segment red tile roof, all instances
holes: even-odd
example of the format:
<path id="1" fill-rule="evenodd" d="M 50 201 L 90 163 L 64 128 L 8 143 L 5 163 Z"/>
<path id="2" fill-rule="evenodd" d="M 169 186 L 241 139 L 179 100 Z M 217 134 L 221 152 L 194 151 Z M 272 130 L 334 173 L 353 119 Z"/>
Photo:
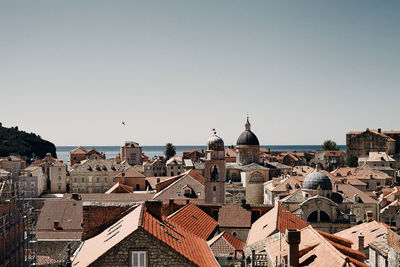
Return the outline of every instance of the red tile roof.
<path id="1" fill-rule="evenodd" d="M 235 237 L 229 233 L 225 232 L 224 231 L 223 236 L 223 237 L 233 246 L 235 250 L 242 250 L 246 243 Z"/>
<path id="2" fill-rule="evenodd" d="M 278 204 L 277 228 L 277 230 L 283 233 L 285 233 L 286 229 L 301 229 L 308 226 L 308 224 L 300 218 L 289 211 L 282 206 Z"/>
<path id="3" fill-rule="evenodd" d="M 285 233 L 286 229 L 296 229 L 301 230 L 309 225 L 304 221 L 280 205 L 276 205 L 276 206 L 261 217 L 252 225 L 247 238 L 247 244 L 250 245 L 270 236 L 275 233 L 279 231 L 280 232 Z"/>
<path id="4" fill-rule="evenodd" d="M 199 266 L 219 266 L 205 240 L 187 231 L 179 225 L 171 226 L 158 220 L 149 213 L 148 213 L 145 208 L 142 216 L 141 227 L 146 231 L 182 255 L 190 261 Z"/>
<path id="5" fill-rule="evenodd" d="M 135 178 L 145 178 L 145 176 L 139 172 L 137 171 L 132 167 L 129 167 L 123 171 L 119 173 L 114 177 L 118 177 Z"/>
<path id="6" fill-rule="evenodd" d="M 84 147 L 80 146 L 76 148 L 69 153 L 73 154 L 86 154 L 88 152 Z"/>
<path id="7" fill-rule="evenodd" d="M 196 180 L 203 185 L 205 185 L 205 179 L 203 175 L 202 175 L 197 171 L 193 169 L 189 171 L 188 174 L 190 176 L 194 179 Z"/>
<path id="8" fill-rule="evenodd" d="M 215 231 L 219 223 L 216 221 L 206 213 L 192 203 L 190 203 L 184 207 L 169 216 L 168 217 L 167 221 L 174 225 L 178 225 L 185 229 L 185 230 L 190 232 L 204 239 L 208 239 Z"/>

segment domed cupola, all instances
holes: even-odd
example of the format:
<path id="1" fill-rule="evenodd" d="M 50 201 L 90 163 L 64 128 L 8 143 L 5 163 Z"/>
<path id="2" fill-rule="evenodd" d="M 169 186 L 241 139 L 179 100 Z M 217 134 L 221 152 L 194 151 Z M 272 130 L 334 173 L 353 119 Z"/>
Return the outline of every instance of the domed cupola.
<path id="1" fill-rule="evenodd" d="M 208 139 L 207 146 L 207 150 L 220 151 L 224 151 L 224 141 L 220 137 L 216 135 L 216 132 L 214 128 L 213 130 L 214 134 Z"/>
<path id="2" fill-rule="evenodd" d="M 330 178 L 325 174 L 321 172 L 317 169 L 314 170 L 314 171 L 308 174 L 305 178 L 303 182 L 302 189 L 305 190 L 332 190 L 332 182 Z"/>
<path id="3" fill-rule="evenodd" d="M 245 125 L 245 131 L 241 133 L 237 140 L 236 146 L 259 146 L 259 141 L 257 137 L 251 130 L 251 124 L 249 123 L 249 119 L 247 116 L 247 121 Z"/>

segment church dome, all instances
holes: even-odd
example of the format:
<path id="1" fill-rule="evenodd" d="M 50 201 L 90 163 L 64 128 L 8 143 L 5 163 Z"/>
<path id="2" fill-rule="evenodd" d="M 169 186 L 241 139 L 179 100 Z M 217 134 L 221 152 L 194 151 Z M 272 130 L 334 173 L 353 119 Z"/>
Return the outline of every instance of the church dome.
<path id="1" fill-rule="evenodd" d="M 317 170 L 315 170 L 306 176 L 303 182 L 303 184 L 302 189 L 307 190 L 319 190 L 317 189 L 326 190 L 332 190 L 332 183 L 329 177 L 325 174 Z"/>
<path id="2" fill-rule="evenodd" d="M 241 133 L 237 140 L 236 146 L 259 146 L 259 142 L 257 137 L 250 129 L 250 124 L 248 119 L 247 117 L 247 121 L 245 125 L 245 131 Z"/>
<path id="3" fill-rule="evenodd" d="M 214 130 L 214 135 L 209 138 L 207 144 L 207 150 L 220 151 L 224 151 L 224 141 L 220 137 L 216 135 L 216 133 Z"/>

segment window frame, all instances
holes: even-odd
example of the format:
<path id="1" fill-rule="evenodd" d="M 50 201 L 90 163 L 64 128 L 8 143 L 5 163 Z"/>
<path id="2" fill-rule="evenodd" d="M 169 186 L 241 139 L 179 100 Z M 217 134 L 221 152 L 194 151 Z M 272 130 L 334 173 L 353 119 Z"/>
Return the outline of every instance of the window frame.
<path id="1" fill-rule="evenodd" d="M 145 267 L 149 266 L 148 262 L 149 262 L 147 250 L 141 249 L 136 249 L 134 250 L 130 250 L 129 253 L 129 267 Z M 138 261 L 140 261 L 140 254 L 144 254 L 144 265 L 138 265 L 140 264 L 134 265 L 133 264 L 133 255 L 136 254 L 138 255 Z"/>

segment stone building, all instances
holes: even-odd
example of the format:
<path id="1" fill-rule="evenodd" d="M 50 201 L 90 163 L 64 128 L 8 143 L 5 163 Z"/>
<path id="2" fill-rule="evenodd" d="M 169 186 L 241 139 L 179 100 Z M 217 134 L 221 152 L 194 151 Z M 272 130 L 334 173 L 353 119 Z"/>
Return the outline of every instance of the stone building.
<path id="1" fill-rule="evenodd" d="M 195 235 L 176 224 L 161 216 L 161 204 L 155 203 L 148 203 L 133 206 L 126 215 L 97 235 L 84 241 L 83 245 L 79 248 L 71 265 L 77 267 L 84 266 L 163 266 L 219 266 L 205 240 Z"/>
<path id="2" fill-rule="evenodd" d="M 69 162 L 71 166 L 76 164 L 80 164 L 80 162 L 87 159 L 94 160 L 101 159 L 105 159 L 105 154 L 99 152 L 95 149 L 93 147 L 93 149 L 89 151 L 83 147 L 81 146 L 80 146 L 75 149 L 71 151 L 70 152 L 70 160 Z"/>
<path id="3" fill-rule="evenodd" d="M 297 189 L 293 194 L 283 198 L 278 202 L 283 206 L 320 230 L 333 233 L 347 228 L 357 222 L 364 222 L 378 217 L 378 201 L 372 198 L 362 191 L 349 184 L 336 184 L 334 185 L 329 173 L 323 171 L 315 170 L 306 176 L 301 186 L 301 189 Z"/>
<path id="4" fill-rule="evenodd" d="M 166 166 L 167 176 L 172 176 L 179 175 L 184 172 L 184 163 L 182 159 L 182 157 L 177 156 L 173 156 L 175 157 L 171 157 L 166 163 Z"/>
<path id="5" fill-rule="evenodd" d="M 20 194 L 25 197 L 27 198 L 31 198 L 40 196 L 46 189 L 47 186 L 46 177 L 43 173 L 42 168 L 38 166 L 29 166 L 20 172 L 19 178 L 20 190 Z"/>
<path id="6" fill-rule="evenodd" d="M 160 158 L 156 157 L 148 161 L 143 163 L 143 171 L 145 176 L 148 177 L 153 177 L 166 176 L 167 174 L 166 167 L 163 158 Z"/>
<path id="7" fill-rule="evenodd" d="M 222 139 L 216 135 L 216 133 L 214 130 L 214 135 L 208 139 L 207 145 L 204 176 L 205 178 L 205 203 L 217 203 L 222 204 L 226 203 L 225 194 L 226 164 L 225 159 L 224 143 Z"/>
<path id="8" fill-rule="evenodd" d="M 17 178 L 21 170 L 25 169 L 26 167 L 26 162 L 21 158 L 17 156 L 11 156 L 13 155 L 6 157 L 1 157 L 0 160 L 0 168 L 11 173 L 11 175 L 13 178 Z"/>
<path id="9" fill-rule="evenodd" d="M 371 130 L 367 128 L 364 132 L 359 131 L 349 132 L 346 135 L 346 156 L 367 157 L 369 154 L 369 152 L 385 152 L 389 155 L 398 154 L 400 153 L 400 131 L 383 131 L 380 129 L 375 130 Z"/>
<path id="10" fill-rule="evenodd" d="M 146 189 L 146 177 L 142 174 L 138 172 L 132 167 L 129 167 L 123 171 L 119 173 L 115 176 L 115 183 L 120 183 L 124 185 L 130 186 L 135 191 L 145 191 Z"/>
<path id="11" fill-rule="evenodd" d="M 370 152 L 368 156 L 369 157 L 362 157 L 358 158 L 358 165 L 361 166 L 368 166 L 370 169 L 375 170 L 381 171 L 386 173 L 392 177 L 395 177 L 396 167 L 395 168 L 396 163 L 395 159 L 394 159 L 384 152 Z"/>
<path id="12" fill-rule="evenodd" d="M 120 154 L 121 160 L 122 161 L 126 160 L 128 164 L 133 165 L 141 165 L 142 163 L 142 150 L 141 146 L 137 143 L 132 141 L 126 141 L 124 146 L 121 146 L 121 150 Z"/>
<path id="13" fill-rule="evenodd" d="M 88 160 L 84 161 L 80 164 L 73 167 L 75 168 L 71 170 L 69 178 L 70 188 L 73 193 L 104 193 L 114 184 L 115 180 L 115 176 L 119 173 L 123 171 L 130 166 L 128 163 L 119 163 L 114 159 L 100 159 L 96 160 Z"/>
<path id="14" fill-rule="evenodd" d="M 17 205 L 15 198 L 12 197 L 11 190 L 9 183 L 5 180 L 0 180 L 0 251 L 0 266 L 14 266 L 18 267 L 27 266 L 24 262 L 24 252 L 26 240 L 24 233 L 24 225 L 25 221 Z"/>
<path id="15" fill-rule="evenodd" d="M 50 165 L 49 168 L 49 172 L 50 192 L 53 193 L 63 193 L 67 192 L 67 180 L 66 182 L 67 176 L 67 166 L 63 164 L 63 163 L 59 161 L 56 161 Z"/>
<path id="16" fill-rule="evenodd" d="M 241 133 L 237 140 L 236 146 L 237 152 L 236 161 L 238 164 L 245 165 L 252 163 L 259 163 L 260 145 L 257 137 L 251 130 L 251 125 L 247 116 L 247 120 L 245 126 L 245 131 Z"/>

